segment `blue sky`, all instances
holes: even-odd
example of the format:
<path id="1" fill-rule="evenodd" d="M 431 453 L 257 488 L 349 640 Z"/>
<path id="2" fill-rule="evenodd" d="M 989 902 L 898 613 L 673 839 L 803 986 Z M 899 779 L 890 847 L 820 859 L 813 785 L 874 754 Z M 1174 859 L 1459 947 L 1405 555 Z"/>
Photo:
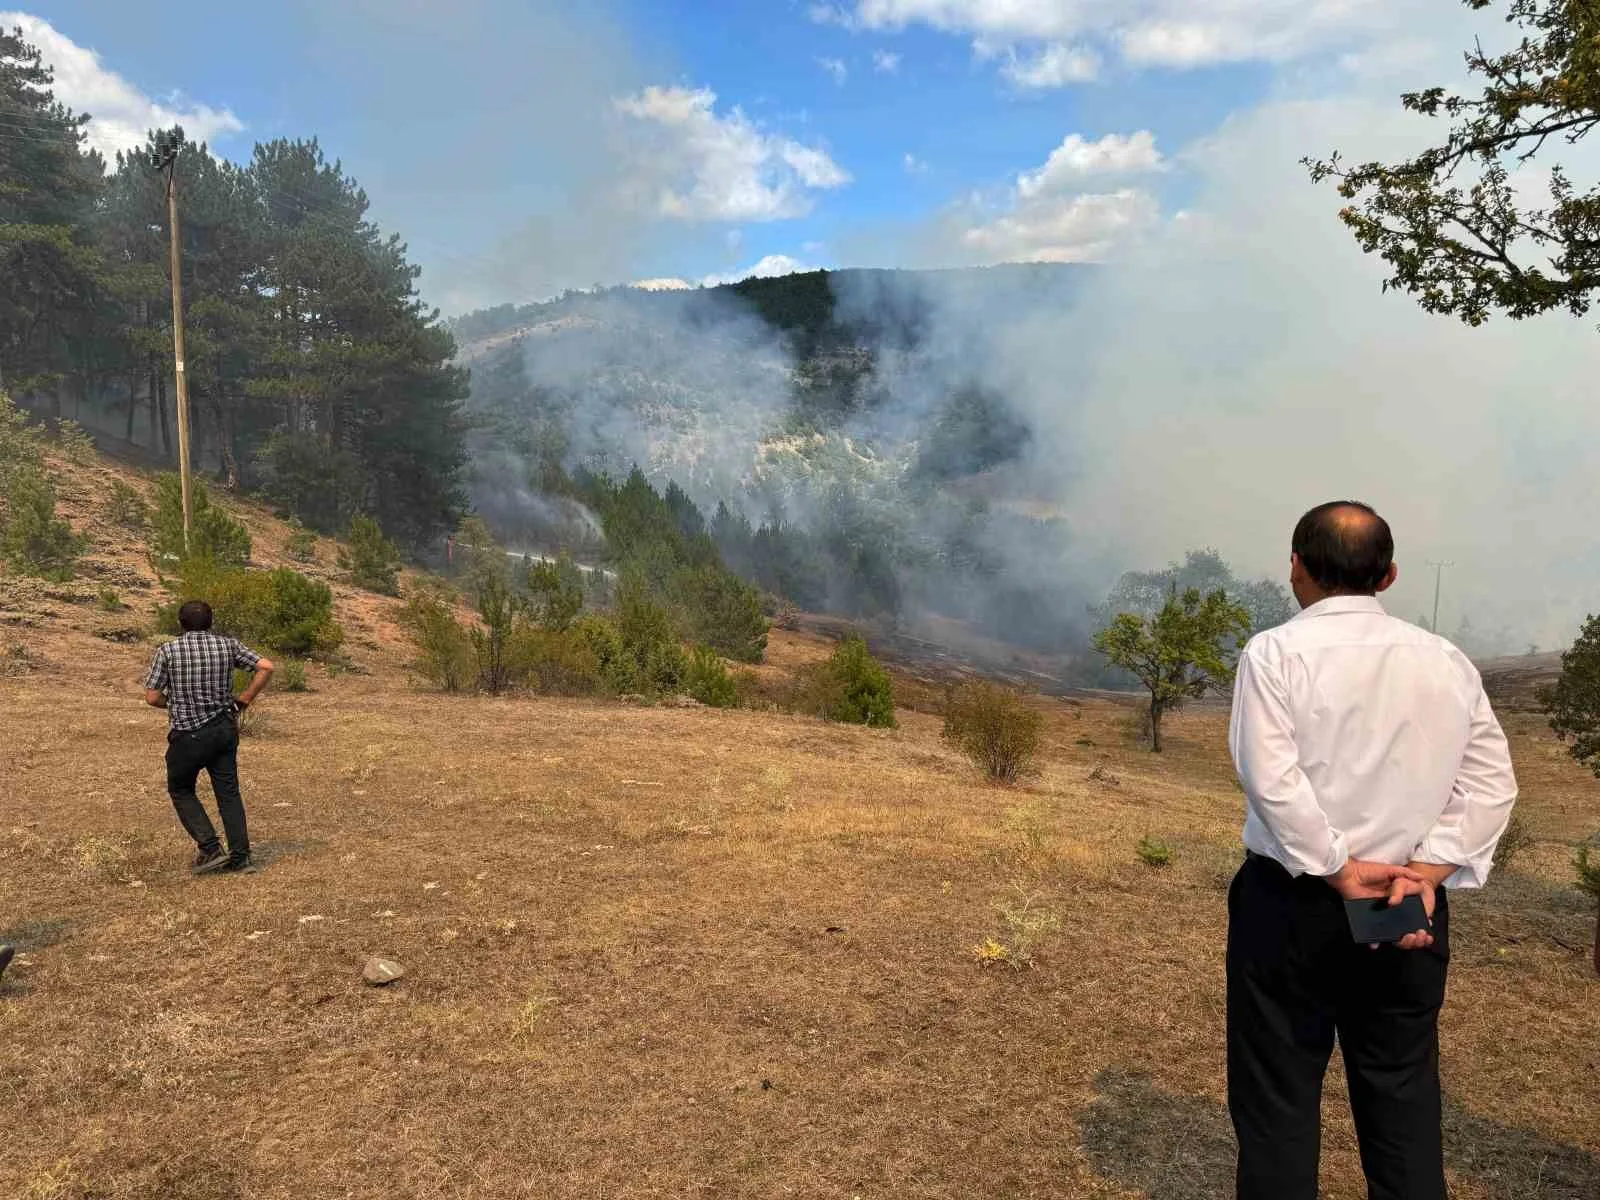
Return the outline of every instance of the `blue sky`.
<path id="1" fill-rule="evenodd" d="M 1371 41 L 1388 26 L 1372 0 L 1126 0 L 842 0 L 621 0 L 577 6 L 498 0 L 294 0 L 274 6 L 162 0 L 134 6 L 95 0 L 58 0 L 26 15 L 60 69 L 62 98 L 100 118 L 104 145 L 137 133 L 142 102 L 158 120 L 177 115 L 227 157 L 243 157 L 257 138 L 316 135 L 368 189 L 378 221 L 410 239 L 429 297 L 449 310 L 630 278 L 735 276 L 757 265 L 933 265 L 1034 258 L 1096 261 L 1182 203 L 1187 181 L 1170 156 L 1274 91 L 1286 66 L 1329 58 Z M 1024 202 L 1017 183 L 1074 134 L 1089 146 L 1145 132 L 1156 149 L 1140 163 L 1085 159 Z"/>

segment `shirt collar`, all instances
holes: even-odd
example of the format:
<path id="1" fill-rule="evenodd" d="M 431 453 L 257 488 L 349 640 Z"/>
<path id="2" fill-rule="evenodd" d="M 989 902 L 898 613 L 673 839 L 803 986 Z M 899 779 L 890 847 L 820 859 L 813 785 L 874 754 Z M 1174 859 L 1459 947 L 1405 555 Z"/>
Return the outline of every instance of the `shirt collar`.
<path id="1" fill-rule="evenodd" d="M 1337 595 L 1325 599 L 1305 608 L 1293 619 L 1298 620 L 1324 616 L 1352 614 L 1363 614 L 1386 615 L 1386 610 L 1376 596 L 1352 595 Z"/>

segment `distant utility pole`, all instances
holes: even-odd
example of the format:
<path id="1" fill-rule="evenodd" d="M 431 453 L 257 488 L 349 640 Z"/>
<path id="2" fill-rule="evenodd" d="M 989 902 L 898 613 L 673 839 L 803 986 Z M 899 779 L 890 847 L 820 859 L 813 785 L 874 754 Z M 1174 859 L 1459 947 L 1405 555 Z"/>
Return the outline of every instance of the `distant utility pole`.
<path id="1" fill-rule="evenodd" d="M 1443 568 L 1454 566 L 1454 562 L 1438 562 L 1430 561 L 1426 564 L 1436 570 L 1436 582 L 1431 631 L 1436 634 L 1439 632 L 1438 627 L 1440 594 Z"/>
<path id="2" fill-rule="evenodd" d="M 185 553 L 188 551 L 192 515 L 191 498 L 189 414 L 186 374 L 182 295 L 180 238 L 177 193 L 176 163 L 180 147 L 180 137 L 174 133 L 158 135 L 152 157 L 152 166 L 165 175 L 170 235 L 170 259 L 177 418 L 179 438 L 179 466 Z"/>

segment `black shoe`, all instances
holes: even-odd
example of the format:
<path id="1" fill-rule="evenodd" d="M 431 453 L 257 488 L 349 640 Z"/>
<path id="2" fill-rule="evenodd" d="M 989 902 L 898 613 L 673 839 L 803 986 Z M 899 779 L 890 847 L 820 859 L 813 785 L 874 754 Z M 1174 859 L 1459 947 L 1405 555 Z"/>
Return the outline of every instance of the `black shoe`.
<path id="1" fill-rule="evenodd" d="M 250 853 L 248 851 L 241 853 L 234 853 L 229 856 L 226 869 L 231 872 L 251 873 L 255 870 Z"/>
<path id="2" fill-rule="evenodd" d="M 5 944 L 0 944 L 0 976 L 2 976 L 14 957 L 15 951 L 11 945 Z"/>
<path id="3" fill-rule="evenodd" d="M 209 851 L 200 851 L 196 856 L 191 869 L 193 875 L 198 876 L 204 875 L 227 869 L 231 861 L 230 856 L 219 848 Z"/>

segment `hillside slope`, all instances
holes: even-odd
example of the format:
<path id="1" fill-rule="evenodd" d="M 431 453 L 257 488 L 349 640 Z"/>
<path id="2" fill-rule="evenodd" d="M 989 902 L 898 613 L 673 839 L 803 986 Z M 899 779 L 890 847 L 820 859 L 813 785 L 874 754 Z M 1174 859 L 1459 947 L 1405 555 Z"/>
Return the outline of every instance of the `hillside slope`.
<path id="1" fill-rule="evenodd" d="M 1202 709 L 1176 716 L 1164 757 L 1138 749 L 1136 713 L 1115 701 L 1042 701 L 1046 741 L 1039 777 L 1012 791 L 989 788 L 941 742 L 933 712 L 902 710 L 899 730 L 875 732 L 771 713 L 624 706 L 587 700 L 444 698 L 411 687 L 391 602 L 344 586 L 322 545 L 355 671 L 312 674 L 310 695 L 266 694 L 240 759 L 259 873 L 195 881 L 161 780 L 162 720 L 137 694 L 150 645 L 108 640 L 81 593 L 4 578 L 0 642 L 25 648 L 0 680 L 0 936 L 21 950 L 0 988 L 0 1195 L 147 1200 L 400 1196 L 484 1200 L 581 1197 L 1210 1197 L 1227 1194 L 1233 1157 L 1223 1099 L 1221 941 L 1241 808 L 1224 753 L 1225 714 Z M 1483 895 L 1458 897 L 1444 1046 L 1451 1180 L 1463 1200 L 1592 1200 L 1600 1185 L 1600 985 L 1586 965 L 1593 907 L 1569 887 L 1571 845 L 1600 825 L 1595 785 L 1529 717 L 1509 720 L 1535 845 Z M 1331 1200 L 1362 1195 L 1353 1137 L 1337 1077 L 1329 1083 L 1324 1185 Z M 134 546 L 105 534 L 95 569 L 144 615 L 160 596 Z M 119 468 L 62 466 L 66 509 L 92 525 Z M 824 638 L 777 632 L 766 672 L 785 673 L 827 651 Z M 278 562 L 286 530 L 259 508 L 229 505 L 251 525 L 262 562 Z M 398 958 L 407 976 L 382 991 L 360 981 L 369 955 Z M 1175 865 L 1153 872 L 1134 853 L 1145 835 L 1171 843 Z M 972 948 L 992 937 L 1033 964 L 980 966 Z M 901 677 L 905 698 L 927 710 L 938 697 Z"/>

